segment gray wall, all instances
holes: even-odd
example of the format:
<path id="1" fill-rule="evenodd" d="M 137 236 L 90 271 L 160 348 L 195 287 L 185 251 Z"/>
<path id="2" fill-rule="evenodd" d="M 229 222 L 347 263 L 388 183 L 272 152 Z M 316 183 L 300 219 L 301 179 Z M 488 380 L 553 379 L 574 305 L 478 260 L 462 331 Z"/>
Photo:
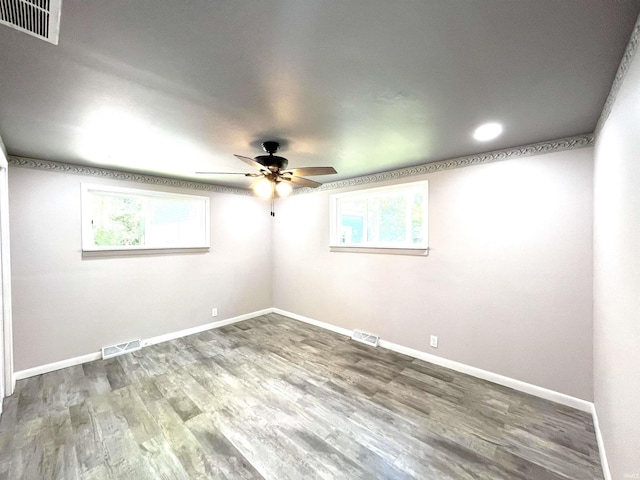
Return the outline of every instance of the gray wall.
<path id="1" fill-rule="evenodd" d="M 329 194 L 347 190 L 322 191 L 288 198 L 277 205 L 274 229 L 274 307 L 350 329 L 359 328 L 381 335 L 383 339 L 591 401 L 592 397 L 592 280 L 593 148 L 587 148 L 435 173 L 410 180 L 429 179 L 429 240 L 431 249 L 428 257 L 329 252 Z M 436 350 L 429 347 L 429 334 L 439 335 L 440 347 Z"/>
<path id="2" fill-rule="evenodd" d="M 636 478 L 640 475 L 640 57 L 636 53 L 609 117 L 596 140 L 595 159 L 594 282 L 594 391 L 596 407 L 613 479 Z"/>
<path id="3" fill-rule="evenodd" d="M 167 189 L 137 183 L 123 182 L 69 174 L 11 167 L 9 174 L 12 262 L 15 371 L 99 351 L 102 346 L 134 338 L 148 338 L 267 308 L 272 306 L 270 245 L 271 225 L 268 208 L 263 202 L 248 196 L 210 193 L 211 213 L 211 250 L 207 253 L 81 258 L 80 182 L 107 184 L 148 189 Z M 188 190 L 168 189 L 179 193 L 206 194 Z M 211 318 L 212 307 L 218 307 L 219 317 Z"/>

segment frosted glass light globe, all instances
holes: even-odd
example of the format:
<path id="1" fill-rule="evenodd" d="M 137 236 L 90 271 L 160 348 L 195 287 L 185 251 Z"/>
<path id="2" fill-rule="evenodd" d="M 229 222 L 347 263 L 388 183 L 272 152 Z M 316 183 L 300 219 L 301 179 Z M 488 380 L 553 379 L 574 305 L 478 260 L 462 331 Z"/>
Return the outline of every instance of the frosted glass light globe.
<path id="1" fill-rule="evenodd" d="M 279 197 L 285 197 L 289 195 L 292 191 L 292 187 L 290 183 L 291 182 L 284 180 L 286 181 L 281 181 L 277 183 L 276 188 Z"/>
<path id="2" fill-rule="evenodd" d="M 254 185 L 253 189 L 258 196 L 262 198 L 271 198 L 273 191 L 273 186 L 272 182 L 268 179 L 264 178 Z"/>

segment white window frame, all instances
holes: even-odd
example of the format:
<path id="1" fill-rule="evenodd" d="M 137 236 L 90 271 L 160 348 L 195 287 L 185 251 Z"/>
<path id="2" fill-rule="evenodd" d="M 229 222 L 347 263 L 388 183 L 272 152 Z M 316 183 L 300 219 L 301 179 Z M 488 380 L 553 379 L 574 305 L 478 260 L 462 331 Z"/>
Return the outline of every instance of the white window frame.
<path id="1" fill-rule="evenodd" d="M 104 185 L 81 183 L 82 248 L 83 252 L 118 251 L 168 250 L 185 249 L 198 249 L 210 247 L 210 197 L 196 195 L 180 194 L 162 191 L 138 189 Z M 93 213 L 91 207 L 92 201 L 91 196 L 92 192 L 102 192 L 112 194 L 136 195 L 144 197 L 182 200 L 186 199 L 203 202 L 203 223 L 204 233 L 203 237 L 192 243 L 175 245 L 157 244 L 115 246 L 95 246 L 94 241 L 94 235 L 92 221 Z"/>
<path id="2" fill-rule="evenodd" d="M 428 250 L 428 180 L 405 183 L 335 194 L 330 196 L 330 242 L 329 246 L 332 251 L 366 251 L 376 253 L 387 251 L 391 253 L 405 252 L 422 254 Z M 350 244 L 340 243 L 339 212 L 339 203 L 343 200 L 351 201 L 356 200 L 368 200 L 372 198 L 378 198 L 404 192 L 408 194 L 409 190 L 414 191 L 416 187 L 422 187 L 424 196 L 423 217 L 423 242 L 419 244 L 407 243 L 383 243 L 365 242 L 361 244 Z M 363 229 L 366 233 L 367 226 L 365 217 Z"/>

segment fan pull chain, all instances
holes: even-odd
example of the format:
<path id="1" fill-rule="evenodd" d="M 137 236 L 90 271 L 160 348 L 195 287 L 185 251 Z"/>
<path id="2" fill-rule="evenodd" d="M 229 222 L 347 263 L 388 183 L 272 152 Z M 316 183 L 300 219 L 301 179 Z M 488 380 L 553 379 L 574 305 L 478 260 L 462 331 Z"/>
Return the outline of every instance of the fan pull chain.
<path id="1" fill-rule="evenodd" d="M 273 217 L 275 217 L 274 207 L 275 199 L 274 201 L 274 196 L 272 193 L 271 200 L 271 211 L 270 215 Z"/>

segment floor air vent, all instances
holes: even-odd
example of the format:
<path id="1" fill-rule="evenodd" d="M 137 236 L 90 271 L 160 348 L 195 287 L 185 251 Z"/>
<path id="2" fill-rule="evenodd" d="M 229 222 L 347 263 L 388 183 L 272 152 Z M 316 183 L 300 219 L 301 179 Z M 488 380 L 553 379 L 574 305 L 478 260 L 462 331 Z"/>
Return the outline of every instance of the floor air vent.
<path id="1" fill-rule="evenodd" d="M 141 349 L 141 340 L 134 340 L 132 341 L 123 343 L 111 346 L 103 347 L 102 350 L 102 358 L 106 359 Z"/>
<path id="2" fill-rule="evenodd" d="M 61 0 L 0 0 L 0 23 L 34 36 L 56 45 L 58 44 L 60 17 Z"/>
<path id="3" fill-rule="evenodd" d="M 356 341 L 372 346 L 377 347 L 378 345 L 379 336 L 358 330 L 354 330 L 351 338 Z"/>

